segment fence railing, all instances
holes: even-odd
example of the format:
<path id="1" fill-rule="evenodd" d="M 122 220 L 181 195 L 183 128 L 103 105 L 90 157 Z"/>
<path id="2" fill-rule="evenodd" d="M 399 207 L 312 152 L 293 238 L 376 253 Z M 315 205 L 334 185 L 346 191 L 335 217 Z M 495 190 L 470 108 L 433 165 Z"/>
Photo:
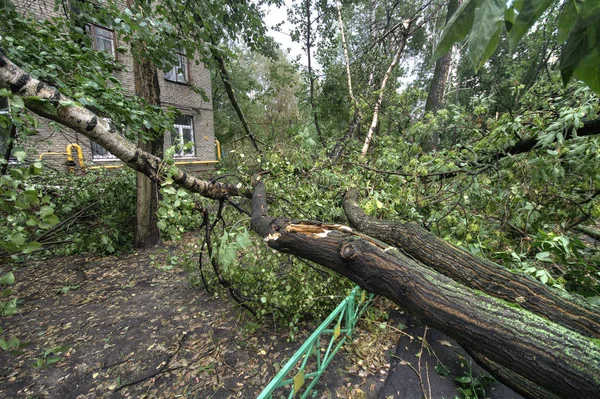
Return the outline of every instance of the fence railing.
<path id="1" fill-rule="evenodd" d="M 259 395 L 257 399 L 272 399 L 276 393 L 276 398 L 284 397 L 291 398 L 297 396 L 301 398 L 307 398 L 333 357 L 347 340 L 352 338 L 357 321 L 372 302 L 374 295 L 368 293 L 357 286 L 350 293 L 312 334 Z"/>

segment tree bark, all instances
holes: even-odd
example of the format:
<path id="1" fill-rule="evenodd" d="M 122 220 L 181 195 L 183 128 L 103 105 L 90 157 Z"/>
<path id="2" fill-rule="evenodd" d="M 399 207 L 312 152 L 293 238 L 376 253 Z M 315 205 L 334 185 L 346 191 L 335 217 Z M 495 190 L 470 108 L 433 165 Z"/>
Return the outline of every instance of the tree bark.
<path id="1" fill-rule="evenodd" d="M 443 106 L 443 98 L 451 65 L 452 57 L 452 51 L 450 51 L 436 61 L 434 72 L 428 93 L 425 106 L 425 112 L 436 112 Z M 439 131 L 434 131 L 430 137 L 422 141 L 421 146 L 424 152 L 429 152 L 438 149 L 439 141 Z M 450 0 L 447 6 L 446 25 L 458 7 L 458 0 Z"/>
<path id="2" fill-rule="evenodd" d="M 253 203 L 252 228 L 264 238 L 268 246 L 279 251 L 292 254 L 317 263 L 345 276 L 370 292 L 385 296 L 430 325 L 450 336 L 469 351 L 498 365 L 503 370 L 509 370 L 539 389 L 527 392 L 506 376 L 495 374 L 503 383 L 520 391 L 530 397 L 540 397 L 535 392 L 546 390 L 560 397 L 571 397 L 575 392 L 578 398 L 597 398 L 600 394 L 600 345 L 597 340 L 589 338 L 511 303 L 467 287 L 433 270 L 385 243 L 341 225 L 310 222 L 296 222 L 268 216 L 264 183 L 259 180 L 255 184 Z"/>
<path id="3" fill-rule="evenodd" d="M 547 398 L 542 392 L 549 392 L 556 397 L 600 398 L 600 341 L 596 338 L 590 338 L 524 308 L 515 303 L 496 298 L 482 291 L 467 287 L 411 258 L 392 246 L 342 225 L 294 221 L 268 216 L 265 185 L 259 180 L 255 182 L 251 227 L 264 238 L 271 248 L 313 261 L 347 277 L 371 292 L 386 296 L 427 323 L 452 337 L 483 363 L 499 379 L 528 397 Z M 26 103 L 29 109 L 41 116 L 48 117 L 83 134 L 103 146 L 133 168 L 146 174 L 154 180 L 162 179 L 160 159 L 144 152 L 118 134 L 110 119 L 97 117 L 94 113 L 73 102 L 52 88 L 23 72 L 0 52 L 0 88 L 9 88 L 13 94 L 25 97 L 32 96 L 47 100 L 52 107 L 41 106 L 39 101 Z M 177 170 L 172 179 L 184 188 L 210 198 L 221 198 L 240 194 L 233 186 L 202 181 Z M 544 295 L 543 291 L 533 290 L 533 295 Z M 461 266 L 466 269 L 472 266 L 465 262 Z"/>
<path id="4" fill-rule="evenodd" d="M 9 129 L 9 140 L 6 146 L 5 152 L 3 155 L 5 163 L 3 164 L 1 169 L 0 174 L 3 175 L 7 174 L 8 168 L 10 161 L 15 142 L 17 138 L 17 130 L 15 125 L 11 123 Z"/>
<path id="5" fill-rule="evenodd" d="M 136 227 L 134 237 L 134 247 L 139 248 L 148 248 L 157 245 L 160 241 L 160 230 L 158 226 L 159 188 L 157 181 L 153 181 L 142 172 L 137 172 L 136 177 Z M 150 60 L 142 56 L 145 51 L 137 51 L 138 56 L 133 56 L 133 70 L 135 95 L 145 100 L 152 106 L 161 107 L 160 90 L 157 68 Z M 154 136 L 154 139 L 149 141 L 138 139 L 138 147 L 142 150 L 160 158 L 163 156 L 164 134 L 145 129 L 146 133 Z M 127 0 L 127 6 L 131 8 L 134 4 L 134 0 Z M 143 47 L 144 43 L 135 43 Z"/>
<path id="6" fill-rule="evenodd" d="M 540 145 L 541 141 L 538 136 L 523 140 L 522 140 L 512 145 L 507 147 L 501 151 L 483 158 L 488 161 L 491 162 L 497 161 L 509 155 L 515 155 L 528 152 Z M 576 130 L 576 136 L 578 137 L 591 136 L 600 134 L 600 119 L 585 121 L 582 127 Z M 563 134 L 563 139 L 566 140 L 576 137 L 573 133 L 573 126 L 566 128 Z"/>
<path id="7" fill-rule="evenodd" d="M 425 112 L 429 111 L 434 112 L 441 108 L 443 104 L 443 96 L 445 89 L 450 68 L 452 56 L 452 52 L 451 51 L 437 60 L 435 66 L 433 77 L 430 86 L 425 106 Z M 450 0 L 447 6 L 446 25 L 458 7 L 458 0 Z"/>
<path id="8" fill-rule="evenodd" d="M 513 273 L 507 269 L 492 262 L 482 259 L 449 244 L 414 223 L 404 223 L 374 219 L 367 216 L 358 205 L 358 191 L 351 190 L 344 196 L 343 207 L 351 226 L 362 232 L 380 240 L 399 249 L 416 260 L 473 289 L 485 292 L 498 298 L 511 302 L 589 337 L 600 338 L 600 310 L 582 299 L 544 285 L 523 274 Z"/>

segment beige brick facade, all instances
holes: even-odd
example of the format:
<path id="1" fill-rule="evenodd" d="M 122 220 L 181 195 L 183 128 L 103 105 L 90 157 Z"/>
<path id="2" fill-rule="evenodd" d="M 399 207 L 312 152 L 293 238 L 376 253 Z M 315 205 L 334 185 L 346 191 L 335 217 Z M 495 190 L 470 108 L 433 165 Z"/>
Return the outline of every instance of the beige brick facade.
<path id="1" fill-rule="evenodd" d="M 165 74 L 159 70 L 159 79 L 161 94 L 161 104 L 166 107 L 171 106 L 177 108 L 184 115 L 191 116 L 193 121 L 194 155 L 175 160 L 182 162 L 187 162 L 187 168 L 194 170 L 202 170 L 215 165 L 205 161 L 214 161 L 216 157 L 212 102 L 204 100 L 202 95 L 195 92 L 191 89 L 192 85 L 202 90 L 210 99 L 211 91 L 211 80 L 210 71 L 203 65 L 197 65 L 191 59 L 188 63 L 188 84 L 173 82 L 164 78 Z M 34 148 L 38 155 L 42 154 L 45 161 L 56 164 L 65 163 L 66 157 L 57 153 L 65 153 L 68 144 L 77 144 L 82 148 L 83 156 L 86 163 L 93 163 L 97 165 L 106 165 L 118 163 L 114 160 L 94 158 L 92 152 L 92 146 L 89 139 L 82 135 L 69 129 L 62 127 L 57 131 L 51 131 L 47 120 L 42 120 L 38 131 L 38 135 L 33 137 Z M 64 15 L 64 9 L 55 9 L 54 0 L 39 0 L 31 2 L 24 0 L 15 1 L 21 12 L 31 14 L 41 18 Z M 132 71 L 132 56 L 128 53 L 124 54 L 120 53 L 116 55 L 121 63 L 125 65 L 125 70 L 115 75 L 125 89 L 128 95 L 134 95 L 134 79 Z M 165 149 L 171 145 L 171 135 L 167 133 L 165 137 Z M 126 45 L 116 37 L 115 48 Z"/>

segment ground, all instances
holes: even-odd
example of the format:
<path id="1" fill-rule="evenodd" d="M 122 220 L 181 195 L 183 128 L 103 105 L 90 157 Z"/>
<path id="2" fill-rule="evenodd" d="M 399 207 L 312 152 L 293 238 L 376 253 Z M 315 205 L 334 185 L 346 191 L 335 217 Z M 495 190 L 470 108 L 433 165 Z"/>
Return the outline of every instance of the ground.
<path id="1" fill-rule="evenodd" d="M 164 247 L 117 256 L 101 257 L 80 255 L 29 262 L 15 271 L 14 294 L 23 301 L 18 315 L 0 318 L 1 338 L 17 337 L 23 345 L 18 351 L 0 351 L 0 398 L 215 398 L 255 398 L 320 322 L 316 321 L 302 325 L 294 342 L 289 342 L 289 330 L 270 323 L 257 324 L 248 314 L 228 298 L 208 293 L 203 289 L 191 286 L 184 271 L 176 267 L 161 267 L 164 254 L 179 249 Z M 388 301 L 378 297 L 366 316 L 360 321 L 353 341 L 344 345 L 316 386 L 314 398 L 459 398 L 457 377 L 473 377 L 471 385 L 484 381 L 480 370 L 474 366 L 456 343 L 435 330 L 427 329 Z M 486 398 L 519 398 L 499 383 L 487 389 Z M 440 375 L 440 361 L 451 375 Z"/>
<path id="2" fill-rule="evenodd" d="M 295 352 L 318 323 L 304 325 L 295 342 L 289 342 L 288 330 L 264 323 L 259 329 L 247 314 L 226 298 L 210 295 L 202 289 L 191 287 L 184 272 L 176 268 L 168 270 L 159 268 L 160 248 L 117 257 L 73 256 L 32 262 L 16 271 L 15 293 L 23 302 L 18 315 L 0 319 L 4 339 L 14 336 L 26 344 L 17 354 L 0 350 L 0 398 L 186 398 L 255 398 L 276 373 L 278 366 Z M 349 346 L 336 356 L 317 387 L 318 397 L 373 397 L 378 386 L 383 384 L 397 335 L 392 335 L 373 344 L 364 327 L 360 327 L 353 354 Z M 359 350 L 364 361 L 358 366 Z"/>

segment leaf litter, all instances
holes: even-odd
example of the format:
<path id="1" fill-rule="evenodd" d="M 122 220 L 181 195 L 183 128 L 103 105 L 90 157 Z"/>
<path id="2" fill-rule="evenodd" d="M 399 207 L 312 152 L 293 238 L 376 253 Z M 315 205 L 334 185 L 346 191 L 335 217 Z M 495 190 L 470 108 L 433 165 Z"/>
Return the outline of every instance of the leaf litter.
<path id="1" fill-rule="evenodd" d="M 295 342 L 288 342 L 288 331 L 265 325 L 250 329 L 243 327 L 255 321 L 231 302 L 191 286 L 184 272 L 177 268 L 166 270 L 151 266 L 162 249 L 151 249 L 118 256 L 100 257 L 80 255 L 38 261 L 16 270 L 15 295 L 23 301 L 19 314 L 0 319 L 2 338 L 16 336 L 23 344 L 16 352 L 0 351 L 0 398 L 215 398 L 255 398 L 316 327 L 319 321 L 302 326 Z M 352 342 L 344 346 L 315 387 L 316 398 L 360 398 L 375 397 L 389 367 L 389 350 L 398 339 L 398 332 L 376 328 L 361 321 Z M 388 307 L 393 305 L 381 302 L 377 306 Z"/>

